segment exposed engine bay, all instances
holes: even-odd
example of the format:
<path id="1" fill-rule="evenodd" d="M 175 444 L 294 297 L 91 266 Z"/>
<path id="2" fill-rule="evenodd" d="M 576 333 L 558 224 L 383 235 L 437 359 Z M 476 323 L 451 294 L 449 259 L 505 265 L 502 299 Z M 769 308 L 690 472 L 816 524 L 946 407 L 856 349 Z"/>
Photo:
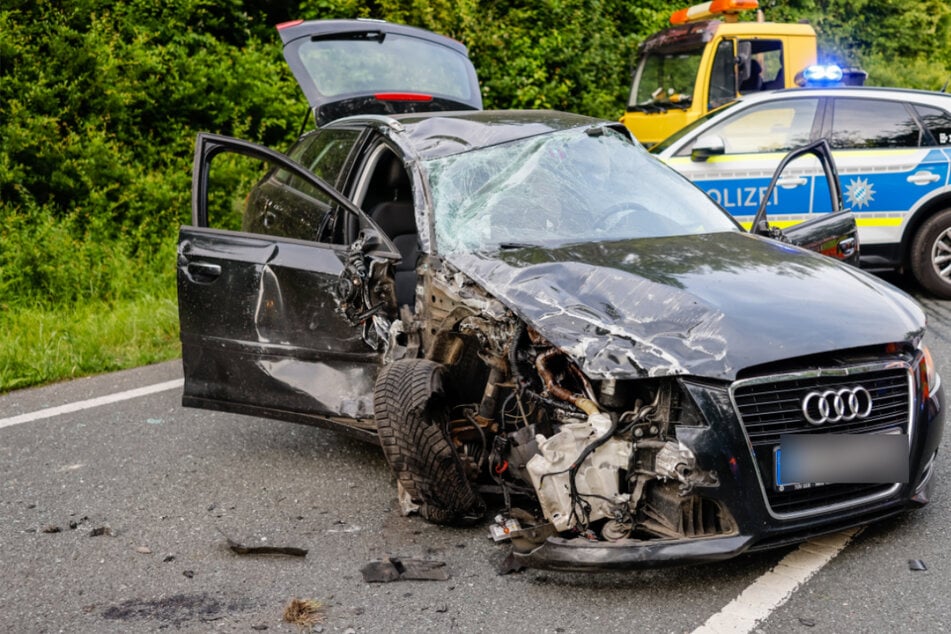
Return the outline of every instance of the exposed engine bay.
<path id="1" fill-rule="evenodd" d="M 693 450 L 678 438 L 677 429 L 702 426 L 701 417 L 675 377 L 594 380 L 586 376 L 568 354 L 553 345 L 497 301 L 486 296 L 463 275 L 429 271 L 419 287 L 429 294 L 428 313 L 415 315 L 404 308 L 400 319 L 388 324 L 390 336 L 386 354 L 395 361 L 425 352 L 427 357 L 446 368 L 445 415 L 430 414 L 453 450 L 476 496 L 495 496 L 504 506 L 491 528 L 495 540 L 511 539 L 517 550 L 529 550 L 552 535 L 592 541 L 683 539 L 736 533 L 735 523 L 719 502 L 704 496 L 704 491 L 718 486 L 717 473 L 699 468 Z M 483 507 L 443 509 L 430 520 L 448 523 L 472 521 Z M 403 512 L 419 511 L 421 506 L 432 513 L 432 502 L 409 493 L 401 480 L 400 495 Z M 382 319 L 376 310 L 377 328 L 364 328 L 366 334 L 382 330 Z M 396 472 L 406 461 L 390 459 Z M 387 293 L 384 275 L 378 293 Z"/>

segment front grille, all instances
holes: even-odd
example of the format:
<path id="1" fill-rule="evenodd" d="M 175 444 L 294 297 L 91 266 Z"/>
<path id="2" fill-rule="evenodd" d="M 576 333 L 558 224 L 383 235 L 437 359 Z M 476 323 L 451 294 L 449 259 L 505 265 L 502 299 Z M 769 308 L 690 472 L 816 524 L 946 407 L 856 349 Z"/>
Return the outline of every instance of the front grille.
<path id="1" fill-rule="evenodd" d="M 910 374 L 905 366 L 874 369 L 845 369 L 825 374 L 818 372 L 789 374 L 739 381 L 732 390 L 734 404 L 758 465 L 760 480 L 768 503 L 775 514 L 804 514 L 883 494 L 894 486 L 890 484 L 835 484 L 796 489 L 777 490 L 774 479 L 773 452 L 783 434 L 866 433 L 898 431 L 907 435 L 910 417 Z M 802 411 L 802 400 L 811 391 L 837 390 L 863 386 L 872 397 L 872 411 L 866 418 L 826 423 L 818 427 L 808 423 Z"/>

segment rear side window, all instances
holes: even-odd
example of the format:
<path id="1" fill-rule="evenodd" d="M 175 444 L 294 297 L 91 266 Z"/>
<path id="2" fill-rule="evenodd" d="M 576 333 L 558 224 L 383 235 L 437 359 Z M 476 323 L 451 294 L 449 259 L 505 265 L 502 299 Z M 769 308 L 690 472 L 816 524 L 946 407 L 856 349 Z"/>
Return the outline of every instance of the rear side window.
<path id="1" fill-rule="evenodd" d="M 358 130 L 344 129 L 328 129 L 313 133 L 300 141 L 289 153 L 289 158 L 307 168 L 318 177 L 335 187 L 340 187 L 347 159 L 360 134 Z M 323 194 L 300 179 L 283 170 L 279 170 L 277 176 L 278 180 L 313 197 L 320 199 L 324 198 Z"/>
<path id="2" fill-rule="evenodd" d="M 935 142 L 939 145 L 951 145 L 951 114 L 940 109 L 928 106 L 916 105 L 915 110 L 926 128 L 931 134 Z"/>
<path id="3" fill-rule="evenodd" d="M 914 147 L 921 145 L 923 132 L 903 102 L 866 99 L 842 98 L 834 100 L 834 109 L 831 140 L 832 147 L 836 149 Z"/>

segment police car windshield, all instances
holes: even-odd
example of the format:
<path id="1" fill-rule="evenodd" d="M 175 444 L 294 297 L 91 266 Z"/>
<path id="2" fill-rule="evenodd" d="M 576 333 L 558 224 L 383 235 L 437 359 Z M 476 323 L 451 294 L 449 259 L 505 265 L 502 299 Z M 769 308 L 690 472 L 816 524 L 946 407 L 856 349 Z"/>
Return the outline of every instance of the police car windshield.
<path id="1" fill-rule="evenodd" d="M 441 252 L 474 251 L 493 251 L 511 244 L 528 244 L 548 246 L 738 230 L 737 225 L 701 191 L 615 129 L 598 127 L 586 130 L 576 129 L 547 134 L 450 156 L 426 161 L 434 208 L 437 247 Z"/>

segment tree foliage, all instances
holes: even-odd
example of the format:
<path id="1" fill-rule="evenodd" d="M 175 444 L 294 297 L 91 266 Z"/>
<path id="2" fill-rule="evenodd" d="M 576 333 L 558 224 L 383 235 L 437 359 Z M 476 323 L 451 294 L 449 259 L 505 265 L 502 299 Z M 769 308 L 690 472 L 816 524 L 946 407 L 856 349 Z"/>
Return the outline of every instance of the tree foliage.
<path id="1" fill-rule="evenodd" d="M 901 0 L 769 0 L 761 3 L 770 19 L 778 21 L 807 20 L 817 29 L 821 54 L 831 61 L 839 61 L 862 67 L 869 72 L 869 85 L 894 86 L 928 89 L 939 89 L 951 76 L 951 5 L 945 0 L 920 0 L 912 4 Z"/>
<path id="2" fill-rule="evenodd" d="M 293 18 L 371 17 L 411 24 L 446 34 L 467 44 L 481 79 L 486 108 L 555 108 L 615 119 L 623 111 L 637 44 L 665 23 L 672 6 L 657 0 L 176 0 L 160 3 L 144 0 L 9 0 L 0 13 L 0 304 L 61 303 L 134 295 L 142 276 L 160 277 L 171 288 L 175 230 L 189 216 L 190 168 L 194 135 L 203 130 L 238 136 L 280 148 L 295 138 L 307 108 L 285 65 L 274 25 Z M 923 0 L 913 5 L 893 0 L 767 0 L 763 3 L 770 20 L 809 19 L 819 30 L 822 47 L 831 54 L 870 69 L 872 83 L 935 88 L 951 76 L 951 8 L 945 0 Z"/>

